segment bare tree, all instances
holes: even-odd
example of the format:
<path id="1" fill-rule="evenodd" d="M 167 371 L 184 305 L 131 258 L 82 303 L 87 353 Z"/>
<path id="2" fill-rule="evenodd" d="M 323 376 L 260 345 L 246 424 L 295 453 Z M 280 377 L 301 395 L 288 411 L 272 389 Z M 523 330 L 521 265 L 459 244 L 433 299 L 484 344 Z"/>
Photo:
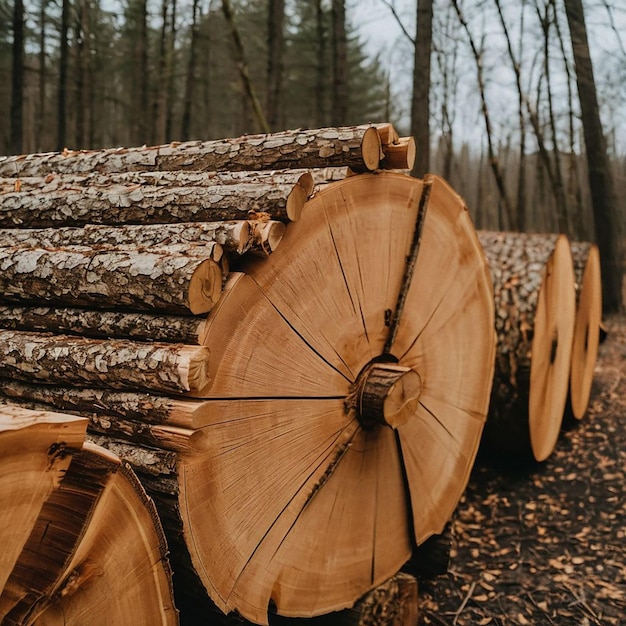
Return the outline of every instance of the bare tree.
<path id="1" fill-rule="evenodd" d="M 463 13 L 457 0 L 452 0 L 452 4 L 459 20 L 468 38 L 477 70 L 477 78 L 486 133 L 489 163 L 495 180 L 499 195 L 499 229 L 506 229 L 514 220 L 513 212 L 506 191 L 504 178 L 493 142 L 493 134 L 489 110 L 487 105 L 483 64 L 483 52 L 476 44 Z"/>
<path id="2" fill-rule="evenodd" d="M 23 121 L 24 65 L 24 9 L 23 0 L 14 0 L 13 15 L 12 86 L 10 124 L 11 128 L 10 137 L 10 149 L 15 154 L 22 153 L 23 131 L 22 125 Z"/>
<path id="3" fill-rule="evenodd" d="M 325 105 L 326 99 L 326 52 L 327 44 L 325 22 L 325 15 L 322 0 L 316 0 L 316 28 L 317 50 L 316 75 L 316 88 L 315 93 L 316 115 L 316 123 L 318 127 L 324 127 L 326 118 L 326 109 Z"/>
<path id="4" fill-rule="evenodd" d="M 582 0 L 564 0 L 564 4 L 571 37 L 587 156 L 588 175 L 593 208 L 596 236 L 601 258 L 603 297 L 604 312 L 617 312 L 623 308 L 622 293 L 622 253 L 621 226 L 616 209 L 616 199 L 612 174 L 607 152 L 606 141 L 601 123 L 593 70 L 589 50 Z"/>
<path id="5" fill-rule="evenodd" d="M 185 93 L 183 105 L 183 112 L 181 130 L 181 138 L 184 140 L 190 140 L 191 127 L 192 109 L 193 104 L 197 56 L 198 36 L 198 20 L 199 0 L 193 0 L 192 13 L 191 35 L 189 47 L 189 54 L 185 87 Z"/>
<path id="6" fill-rule="evenodd" d="M 418 148 L 412 174 L 418 177 L 422 177 L 429 171 L 430 157 L 430 76 L 432 41 L 433 0 L 418 0 L 416 10 L 416 33 L 414 49 L 414 62 L 411 119 L 411 133 L 415 138 Z"/>
<path id="7" fill-rule="evenodd" d="M 230 28 L 232 40 L 234 45 L 236 62 L 239 70 L 239 74 L 246 94 L 249 101 L 252 106 L 258 126 L 262 132 L 269 133 L 270 128 L 263 112 L 249 75 L 248 65 L 242 41 L 234 16 L 231 5 L 229 0 L 222 0 L 222 8 L 224 16 Z"/>
<path id="8" fill-rule="evenodd" d="M 69 48 L 68 36 L 70 15 L 70 0 L 62 0 L 61 30 L 60 37 L 59 74 L 57 114 L 57 150 L 60 151 L 66 147 L 66 126 L 67 86 L 68 70 Z"/>
<path id="9" fill-rule="evenodd" d="M 333 86 L 331 112 L 331 124 L 338 126 L 346 123 L 348 107 L 347 74 L 347 46 L 346 25 L 345 4 L 344 0 L 332 0 L 332 52 Z"/>
<path id="10" fill-rule="evenodd" d="M 267 103 L 266 108 L 269 127 L 275 130 L 279 128 L 279 121 L 282 84 L 284 41 L 285 0 L 269 0 L 268 15 L 268 26 L 267 30 L 268 36 L 267 95 Z"/>

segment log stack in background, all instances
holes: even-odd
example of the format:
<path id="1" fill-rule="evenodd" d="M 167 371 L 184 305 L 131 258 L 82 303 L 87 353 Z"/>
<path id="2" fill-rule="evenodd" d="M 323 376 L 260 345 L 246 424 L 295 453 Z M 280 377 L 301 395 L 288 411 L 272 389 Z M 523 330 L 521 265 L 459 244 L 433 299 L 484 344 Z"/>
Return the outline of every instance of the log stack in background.
<path id="1" fill-rule="evenodd" d="M 395 575 L 418 545 L 444 528 L 468 480 L 486 415 L 493 370 L 493 295 L 486 261 L 463 202 L 442 180 L 367 170 L 410 168 L 415 151 L 412 139 L 400 139 L 390 125 L 282 133 L 145 148 L 0 158 L 0 209 L 3 300 L 0 311 L 1 388 L 8 400 L 89 416 L 89 436 L 131 465 L 154 500 L 169 541 L 177 602 L 185 623 L 221 623 L 206 595 L 224 612 L 235 611 L 256 623 L 266 623 L 274 614 L 303 617 L 340 610 Z M 313 188 L 311 181 L 332 179 L 327 168 L 350 168 L 350 177 Z M 248 172 L 254 168 L 292 168 L 296 171 Z M 410 603 L 403 614 L 415 615 Z"/>
<path id="2" fill-rule="evenodd" d="M 489 260 L 495 293 L 497 348 L 494 381 L 488 419 L 483 439 L 483 448 L 494 456 L 522 461 L 532 458 L 540 462 L 549 457 L 557 442 L 565 409 L 569 384 L 576 309 L 574 272 L 569 242 L 566 236 L 480 231 L 479 237 Z"/>

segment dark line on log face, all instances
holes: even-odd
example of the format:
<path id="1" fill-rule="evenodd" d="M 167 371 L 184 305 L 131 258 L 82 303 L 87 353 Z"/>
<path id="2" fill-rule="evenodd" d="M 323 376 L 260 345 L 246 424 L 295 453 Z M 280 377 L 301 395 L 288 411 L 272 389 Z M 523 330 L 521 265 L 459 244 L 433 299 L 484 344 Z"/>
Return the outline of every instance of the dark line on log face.
<path id="1" fill-rule="evenodd" d="M 407 258 L 407 264 L 403 278 L 395 309 L 391 316 L 390 323 L 390 330 L 382 353 L 387 355 L 391 353 L 391 349 L 396 337 L 399 323 L 413 277 L 421 242 L 421 238 L 432 184 L 431 182 L 424 182 L 422 192 L 419 203 L 414 233 L 409 256 Z"/>

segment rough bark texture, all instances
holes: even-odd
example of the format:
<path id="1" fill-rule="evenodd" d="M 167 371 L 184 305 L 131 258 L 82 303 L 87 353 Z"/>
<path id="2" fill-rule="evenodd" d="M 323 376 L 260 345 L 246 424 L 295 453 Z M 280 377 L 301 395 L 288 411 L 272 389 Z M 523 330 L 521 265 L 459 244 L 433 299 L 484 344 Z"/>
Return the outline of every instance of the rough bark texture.
<path id="1" fill-rule="evenodd" d="M 47 334 L 10 331 L 0 331 L 0 376 L 30 381 L 35 380 L 52 384 L 102 387 L 132 390 L 139 389 L 178 393 L 200 388 L 205 384 L 209 353 L 208 349 L 200 346 L 142 343 L 123 340 L 99 340 Z"/>
<path id="2" fill-rule="evenodd" d="M 89 414 L 93 413 L 151 424 L 175 426 L 183 428 L 195 428 L 194 416 L 204 403 L 199 401 L 138 392 L 129 392 L 95 388 L 84 388 L 33 384 L 16 380 L 0 379 L 0 393 L 12 400 L 45 404 L 61 412 L 81 412 Z"/>
<path id="3" fill-rule="evenodd" d="M 197 141 L 142 148 L 107 149 L 95 151 L 69 151 L 5 157 L 0 159 L 0 175 L 5 177 L 40 176 L 55 173 L 79 174 L 87 172 L 109 172 L 166 170 L 241 171 L 336 166 L 348 166 L 357 171 L 375 170 L 378 166 L 378 155 L 374 160 L 370 153 L 368 133 L 373 129 L 369 125 L 308 130 L 295 130 L 269 134 L 248 135 L 237 138 L 201 142 Z"/>
<path id="4" fill-rule="evenodd" d="M 539 314 L 540 295 L 543 285 L 553 276 L 560 276 L 562 272 L 550 264 L 558 243 L 565 242 L 556 235 L 531 235 L 520 233 L 493 232 L 481 231 L 479 237 L 489 262 L 494 286 L 495 306 L 495 326 L 497 341 L 495 368 L 489 413 L 482 442 L 483 449 L 495 455 L 523 461 L 529 460 L 531 453 L 531 433 L 529 427 L 529 402 L 531 398 L 531 368 L 533 359 L 539 362 L 545 357 L 546 377 L 554 362 L 557 351 L 569 350 L 570 355 L 573 330 L 573 273 L 571 286 L 572 303 L 560 302 L 558 311 L 551 311 L 554 320 L 547 323 L 546 331 L 551 332 L 554 323 L 554 334 L 546 338 L 547 345 L 538 344 L 535 340 L 538 335 L 537 318 Z M 548 390 L 544 399 L 547 413 L 554 399 Z M 548 298 L 549 294 L 545 292 L 542 307 L 552 307 Z M 569 331 L 569 339 L 565 332 L 560 337 L 558 331 Z M 558 417 L 559 424 L 563 414 L 563 406 Z M 567 319 L 561 319 L 561 307 Z"/>
<path id="5" fill-rule="evenodd" d="M 174 313 L 204 313 L 211 309 L 219 297 L 221 290 L 222 271 L 219 265 L 209 259 L 181 255 L 135 251 L 106 251 L 70 249 L 53 251 L 44 249 L 0 248 L 0 291 L 5 301 L 37 301 L 72 306 L 101 307 L 105 309 L 122 308 L 141 310 L 157 310 Z"/>
<path id="6" fill-rule="evenodd" d="M 27 307 L 0 305 L 0 328 L 8 330 L 21 330 L 41 332 L 51 332 L 97 338 L 126 338 L 138 341 L 148 341 L 189 344 L 198 344 L 206 322 L 204 317 L 168 315 L 134 312 L 123 312 L 69 308 L 41 307 Z"/>
<path id="7" fill-rule="evenodd" d="M 46 175 L 0 177 L 0 195 L 21 191 L 22 193 L 77 191 L 88 188 L 92 189 L 118 187 L 157 187 L 162 190 L 195 187 L 219 187 L 227 185 L 252 184 L 266 185 L 270 183 L 292 187 L 299 185 L 310 195 L 312 188 L 311 174 L 308 169 L 297 168 L 293 169 L 252 171 L 182 171 L 178 170 L 164 171 L 134 171 L 106 173 L 88 172 L 81 174 L 70 174 L 50 173 Z"/>
<path id="8" fill-rule="evenodd" d="M 151 252 L 165 251 L 177 247 L 183 251 L 190 248 L 195 249 L 199 255 L 202 248 L 206 257 L 219 260 L 221 253 L 218 248 L 218 258 L 212 248 L 215 244 L 234 255 L 243 254 L 253 243 L 252 224 L 246 221 L 225 222 L 210 222 L 143 225 L 110 226 L 89 224 L 83 227 L 29 228 L 0 229 L 0 247 L 62 248 L 69 246 L 84 246 L 95 250 L 112 249 L 133 249 L 147 248 Z"/>
<path id="9" fill-rule="evenodd" d="M 264 212 L 279 220 L 286 221 L 297 219 L 306 199 L 305 191 L 299 186 L 247 182 L 243 183 L 209 187 L 203 186 L 180 188 L 110 184 L 106 186 L 29 193 L 11 192 L 3 195 L 0 210 L 0 224 L 4 227 L 25 227 L 76 226 L 90 223 L 103 224 L 157 224 L 164 223 L 239 220 L 245 220 L 250 213 Z"/>

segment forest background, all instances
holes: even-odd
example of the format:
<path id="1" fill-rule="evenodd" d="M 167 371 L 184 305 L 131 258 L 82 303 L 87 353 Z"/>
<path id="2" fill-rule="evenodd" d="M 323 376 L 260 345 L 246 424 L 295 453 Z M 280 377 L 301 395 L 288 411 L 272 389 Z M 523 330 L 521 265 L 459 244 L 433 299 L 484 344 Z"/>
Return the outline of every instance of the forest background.
<path id="1" fill-rule="evenodd" d="M 621 0 L 235 0 L 0 0 L 0 155 L 164 143 L 171 141 L 204 140 L 301 127 L 320 127 L 391 121 L 402 135 L 415 135 L 419 149 L 414 175 L 429 171 L 445 177 L 466 201 L 478 228 L 566 233 L 576 240 L 597 241 L 601 251 L 605 311 L 619 310 L 623 304 L 623 290 L 626 154 L 626 4 Z M 585 53 L 593 71 L 592 82 L 581 74 Z M 579 24 L 589 46 L 581 49 Z M 594 113 L 601 124 L 590 127 Z"/>

